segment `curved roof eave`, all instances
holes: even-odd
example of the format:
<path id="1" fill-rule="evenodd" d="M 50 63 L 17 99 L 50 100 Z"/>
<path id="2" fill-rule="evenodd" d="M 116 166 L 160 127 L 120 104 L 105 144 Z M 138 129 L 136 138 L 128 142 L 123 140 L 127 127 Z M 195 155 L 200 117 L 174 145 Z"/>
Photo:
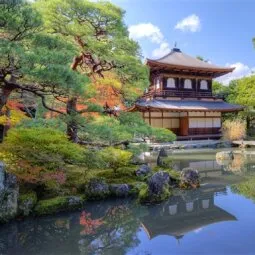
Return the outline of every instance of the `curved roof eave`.
<path id="1" fill-rule="evenodd" d="M 222 75 L 232 72 L 235 68 L 236 67 L 231 68 L 217 67 L 198 67 L 185 65 L 173 64 L 159 62 L 155 60 L 148 59 L 147 58 L 145 63 L 150 66 L 150 64 L 160 65 L 162 66 L 166 66 L 170 68 L 184 69 L 193 70 L 210 71 L 216 73 L 223 73 Z"/>

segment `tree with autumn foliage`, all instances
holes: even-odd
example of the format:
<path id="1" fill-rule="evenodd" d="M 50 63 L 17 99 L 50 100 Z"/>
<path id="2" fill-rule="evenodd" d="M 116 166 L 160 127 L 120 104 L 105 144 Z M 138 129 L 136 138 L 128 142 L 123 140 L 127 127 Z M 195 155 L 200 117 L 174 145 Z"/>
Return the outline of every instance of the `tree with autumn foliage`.
<path id="1" fill-rule="evenodd" d="M 127 97 L 132 87 L 142 91 L 148 83 L 148 71 L 141 61 L 140 49 L 137 43 L 130 39 L 127 28 L 123 21 L 124 11 L 110 2 L 94 2 L 86 0 L 40 0 L 35 3 L 35 6 L 42 16 L 44 21 L 44 26 L 47 32 L 61 38 L 72 45 L 75 49 L 75 54 L 73 54 L 73 61 L 70 67 L 70 70 L 83 74 L 91 78 L 92 81 L 96 79 L 105 77 L 108 72 L 113 72 L 121 83 L 121 87 L 117 89 L 119 94 Z M 70 95 L 66 104 L 66 112 L 70 117 L 68 122 L 67 133 L 70 138 L 73 142 L 78 142 L 78 123 L 79 115 L 88 111 L 87 106 L 82 110 L 76 109 L 80 101 L 80 97 L 76 95 Z M 74 86 L 71 82 L 69 85 Z"/>

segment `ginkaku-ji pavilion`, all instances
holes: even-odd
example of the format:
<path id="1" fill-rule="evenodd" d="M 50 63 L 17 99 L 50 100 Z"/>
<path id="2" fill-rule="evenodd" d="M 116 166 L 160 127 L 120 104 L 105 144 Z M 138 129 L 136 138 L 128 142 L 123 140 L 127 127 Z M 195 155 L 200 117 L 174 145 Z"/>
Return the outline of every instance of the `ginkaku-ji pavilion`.
<path id="1" fill-rule="evenodd" d="M 221 99 L 217 98 L 212 95 L 212 80 L 228 73 L 232 72 L 234 68 L 219 67 L 190 56 L 184 53 L 179 48 L 173 48 L 171 52 L 162 58 L 155 60 L 147 59 L 147 64 L 150 69 L 150 85 L 148 90 L 135 104 L 130 110 L 141 112 L 145 121 L 154 127 L 162 127 L 172 130 L 178 137 L 178 139 L 203 138 L 219 138 L 221 134 L 222 113 L 233 112 L 237 112 L 243 109 L 242 106 L 230 104 L 225 102 Z"/>

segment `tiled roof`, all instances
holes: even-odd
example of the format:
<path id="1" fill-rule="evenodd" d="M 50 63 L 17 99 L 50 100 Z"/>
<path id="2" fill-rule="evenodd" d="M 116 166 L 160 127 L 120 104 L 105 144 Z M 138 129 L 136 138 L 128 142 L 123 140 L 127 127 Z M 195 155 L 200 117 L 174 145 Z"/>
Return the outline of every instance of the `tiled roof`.
<path id="1" fill-rule="evenodd" d="M 150 108 L 166 110 L 181 111 L 211 111 L 230 112 L 243 110 L 244 107 L 240 106 L 241 105 L 230 104 L 223 101 L 214 101 L 192 100 L 181 100 L 153 99 L 151 100 L 141 99 L 136 102 L 135 107 L 138 108 Z"/>
<path id="2" fill-rule="evenodd" d="M 226 72 L 230 72 L 234 70 L 234 68 L 220 67 L 198 59 L 188 55 L 176 48 L 173 48 L 170 53 L 163 57 L 159 59 L 151 60 L 153 59 L 147 59 L 147 62 L 164 64 L 178 66 L 194 68 L 216 70 Z"/>

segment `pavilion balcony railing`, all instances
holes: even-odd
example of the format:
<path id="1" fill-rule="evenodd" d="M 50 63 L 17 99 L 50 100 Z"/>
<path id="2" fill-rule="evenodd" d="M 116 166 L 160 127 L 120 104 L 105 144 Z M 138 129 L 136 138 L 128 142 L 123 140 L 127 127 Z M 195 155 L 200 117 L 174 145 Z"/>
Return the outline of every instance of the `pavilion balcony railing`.
<path id="1" fill-rule="evenodd" d="M 189 98 L 213 98 L 212 92 L 196 91 L 177 91 L 164 90 L 160 91 L 151 91 L 144 94 L 144 97 L 172 97 Z"/>

